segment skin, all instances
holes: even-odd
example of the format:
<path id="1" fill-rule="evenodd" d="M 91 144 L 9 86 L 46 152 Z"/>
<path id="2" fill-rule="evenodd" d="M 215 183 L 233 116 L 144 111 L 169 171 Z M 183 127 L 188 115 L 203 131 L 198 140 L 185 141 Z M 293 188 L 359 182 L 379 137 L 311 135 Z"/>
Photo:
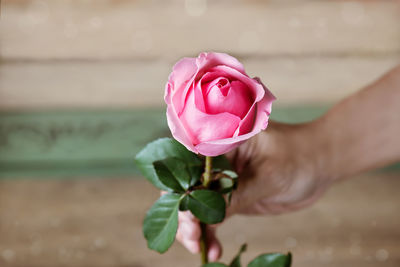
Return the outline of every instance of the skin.
<path id="1" fill-rule="evenodd" d="M 370 85 L 340 102 L 322 117 L 309 123 L 293 125 L 271 122 L 267 130 L 257 135 L 227 155 L 233 164 L 240 177 L 238 189 L 233 194 L 231 203 L 227 210 L 227 217 L 235 214 L 260 215 L 273 215 L 300 209 L 308 206 L 318 199 L 326 190 L 333 183 L 366 171 L 381 167 L 400 160 L 400 65 Z M 189 212 L 180 212 L 179 217 L 179 226 L 176 238 L 192 253 L 200 253 L 199 239 L 201 233 L 198 220 Z M 210 261 L 216 261 L 222 255 L 222 248 L 215 234 L 216 225 L 207 227 L 208 256 Z"/>

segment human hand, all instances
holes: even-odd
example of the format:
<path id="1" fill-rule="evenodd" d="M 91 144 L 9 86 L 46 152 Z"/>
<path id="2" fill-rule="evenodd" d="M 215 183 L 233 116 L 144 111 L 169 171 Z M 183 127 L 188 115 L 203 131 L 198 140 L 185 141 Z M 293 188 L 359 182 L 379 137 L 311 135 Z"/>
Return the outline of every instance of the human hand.
<path id="1" fill-rule="evenodd" d="M 400 64 L 368 86 L 337 104 L 323 116 L 314 122 L 295 125 L 282 124 L 271 122 L 267 130 L 257 135 L 227 155 L 239 175 L 238 189 L 233 192 L 231 203 L 227 209 L 227 217 L 237 214 L 278 214 L 303 208 L 314 202 L 334 180 L 340 180 L 361 172 L 385 166 L 400 160 L 400 154 L 398 137 L 400 130 L 399 118 L 400 84 Z M 179 224 L 177 239 L 192 252 L 199 252 L 199 245 L 200 229 L 198 221 L 189 213 L 180 213 L 179 218 Z M 215 224 L 207 232 L 209 261 L 216 261 L 223 252 L 215 235 Z M 371 107 L 385 106 L 385 108 L 375 109 L 371 113 Z"/>
<path id="2" fill-rule="evenodd" d="M 271 122 L 267 131 L 260 133 L 227 155 L 239 175 L 238 189 L 233 192 L 231 201 L 226 213 L 227 217 L 237 214 L 260 214 L 267 215 L 278 214 L 295 210 L 308 206 L 320 197 L 332 180 L 321 174 L 323 163 L 320 156 L 322 152 L 320 148 L 313 124 L 290 125 Z M 201 233 L 199 222 L 189 211 L 179 213 L 179 226 L 176 238 L 192 253 L 200 253 L 199 241 Z M 206 233 L 207 239 L 208 257 L 210 261 L 216 261 L 222 255 L 222 248 L 215 234 L 217 225 L 208 225 Z"/>

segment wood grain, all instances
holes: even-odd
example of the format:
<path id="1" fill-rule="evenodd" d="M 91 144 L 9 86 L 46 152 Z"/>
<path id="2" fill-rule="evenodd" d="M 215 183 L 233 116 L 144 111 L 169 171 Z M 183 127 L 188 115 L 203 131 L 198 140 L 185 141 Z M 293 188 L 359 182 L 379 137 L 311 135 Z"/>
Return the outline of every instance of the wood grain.
<path id="1" fill-rule="evenodd" d="M 200 51 L 215 50 L 246 56 L 273 55 L 317 55 L 321 54 L 340 55 L 353 55 L 398 54 L 400 50 L 400 2 L 396 0 L 388 1 L 286 1 L 241 1 L 219 1 L 215 4 L 211 1 L 61 1 L 44 0 L 32 2 L 5 0 L 3 4 L 1 29 L 1 57 L 15 59 L 99 59 L 116 58 L 120 59 L 153 58 L 175 59 L 184 56 L 193 56 Z"/>
<path id="2" fill-rule="evenodd" d="M 100 61 L 12 62 L 5 62 L 0 65 L 0 110 L 64 109 L 73 108 L 118 108 L 161 107 L 165 105 L 163 98 L 164 87 L 169 73 L 174 62 L 170 61 L 151 60 L 147 61 L 117 61 Z M 400 62 L 400 56 L 358 57 L 290 57 L 240 58 L 251 76 L 259 76 L 277 98 L 276 105 L 288 105 L 323 104 L 335 102 L 356 91 L 376 79 L 391 68 Z"/>
<path id="3" fill-rule="evenodd" d="M 100 179 L 70 180 L 0 180 L 0 265 L 6 267 L 48 267 L 61 266 L 86 267 L 90 266 L 103 267 L 153 267 L 174 266 L 178 267 L 197 266 L 200 260 L 199 255 L 192 255 L 176 243 L 164 256 L 147 249 L 141 230 L 142 219 L 146 211 L 160 194 L 153 186 L 141 179 Z M 293 251 L 295 267 L 323 266 L 334 267 L 398 267 L 400 263 L 400 214 L 398 189 L 400 185 L 399 173 L 391 174 L 387 173 L 361 176 L 333 186 L 324 197 L 311 208 L 290 214 L 272 217 L 234 217 L 225 222 L 218 232 L 224 246 L 223 262 L 228 262 L 242 243 L 247 242 L 249 246 L 243 257 L 244 264 L 258 254 L 268 251 Z"/>
<path id="4" fill-rule="evenodd" d="M 230 53 L 241 60 L 250 74 L 261 77 L 278 98 L 278 104 L 287 105 L 294 104 L 335 102 L 367 84 L 395 65 L 400 63 L 400 1 L 395 0 L 381 1 L 308 1 L 304 0 L 270 1 L 214 1 L 198 0 L 176 1 L 171 0 L 159 1 L 117 1 L 43 0 L 37 1 L 21 0 L 15 1 L 7 0 L 2 2 L 2 10 L 0 58 L 0 110 L 22 110 L 43 109 L 159 107 L 163 105 L 162 92 L 172 65 L 182 56 L 196 56 L 199 51 L 216 50 Z"/>

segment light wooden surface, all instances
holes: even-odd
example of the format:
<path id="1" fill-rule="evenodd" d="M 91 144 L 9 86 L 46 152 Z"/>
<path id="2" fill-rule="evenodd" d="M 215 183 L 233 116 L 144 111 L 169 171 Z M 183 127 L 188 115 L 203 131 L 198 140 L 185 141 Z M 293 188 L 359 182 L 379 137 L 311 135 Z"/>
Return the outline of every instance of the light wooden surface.
<path id="1" fill-rule="evenodd" d="M 126 107 L 161 106 L 164 85 L 173 64 L 183 56 L 195 56 L 201 51 L 221 51 L 230 53 L 242 60 L 250 75 L 261 77 L 278 98 L 278 104 L 334 102 L 366 85 L 400 62 L 400 0 L 344 1 L 308 1 L 304 0 L 282 1 L 217 1 L 195 0 L 120 1 L 38 0 L 3 0 L 2 5 L 0 61 L 0 109 L 29 109 Z"/>
<path id="2" fill-rule="evenodd" d="M 32 62 L 4 63 L 0 65 L 0 109 L 21 109 L 26 110 L 33 109 L 104 108 L 160 107 L 164 107 L 163 93 L 165 84 L 173 63 L 148 61 L 140 62 L 131 61 L 125 62 L 116 61 L 96 62 L 76 62 L 72 61 L 46 63 L 34 61 Z M 278 99 L 277 105 L 325 104 L 337 101 L 373 81 L 399 62 L 400 57 L 396 56 L 384 56 L 376 58 L 354 57 L 322 57 L 285 57 L 258 59 L 244 59 L 243 62 L 249 74 L 260 77 Z"/>
<path id="3" fill-rule="evenodd" d="M 0 267 L 49 267 L 60 266 L 86 267 L 90 266 L 103 267 L 160 267 L 174 266 L 178 267 L 199 266 L 199 256 L 189 254 L 181 246 L 176 244 L 164 255 L 160 255 L 147 249 L 141 230 L 141 224 L 145 212 L 159 196 L 159 192 L 146 181 L 139 179 L 111 179 L 73 180 L 0 180 Z M 400 181 L 398 173 L 388 173 L 361 176 L 333 186 L 322 199 L 312 207 L 292 214 L 270 217 L 235 217 L 228 220 L 218 231 L 225 249 L 223 261 L 229 261 L 242 243 L 247 242 L 249 247 L 243 258 L 244 264 L 258 254 L 268 251 L 292 251 L 294 255 L 294 267 L 326 266 L 333 267 L 398 267 L 400 263 L 400 196 L 398 192 Z"/>
<path id="4" fill-rule="evenodd" d="M 59 0 L 25 1 L 5 0 L 3 4 L 2 31 L 2 54 L 6 59 L 98 59 L 117 58 L 121 59 L 152 58 L 176 58 L 206 50 L 214 50 L 231 52 L 248 56 L 271 55 L 305 55 L 309 54 L 358 55 L 390 54 L 400 52 L 399 44 L 400 38 L 399 26 L 400 22 L 398 1 L 273 1 L 210 1 L 200 0 L 178 1 L 168 0 L 146 1 L 99 1 Z"/>

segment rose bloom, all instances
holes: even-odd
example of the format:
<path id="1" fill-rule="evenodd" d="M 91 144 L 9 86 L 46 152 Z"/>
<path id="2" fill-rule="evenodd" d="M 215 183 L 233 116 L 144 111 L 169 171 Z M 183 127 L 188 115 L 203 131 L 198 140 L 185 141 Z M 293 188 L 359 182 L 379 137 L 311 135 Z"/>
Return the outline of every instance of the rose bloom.
<path id="1" fill-rule="evenodd" d="M 166 85 L 164 98 L 167 105 L 167 115 L 168 125 L 175 139 L 182 143 L 186 148 L 195 153 L 199 153 L 206 156 L 215 156 L 223 154 L 235 148 L 248 139 L 267 127 L 272 103 L 275 98 L 272 94 L 261 82 L 258 78 L 250 78 L 246 73 L 242 64 L 232 56 L 221 53 L 201 53 L 197 58 L 183 58 L 175 65 Z"/>

